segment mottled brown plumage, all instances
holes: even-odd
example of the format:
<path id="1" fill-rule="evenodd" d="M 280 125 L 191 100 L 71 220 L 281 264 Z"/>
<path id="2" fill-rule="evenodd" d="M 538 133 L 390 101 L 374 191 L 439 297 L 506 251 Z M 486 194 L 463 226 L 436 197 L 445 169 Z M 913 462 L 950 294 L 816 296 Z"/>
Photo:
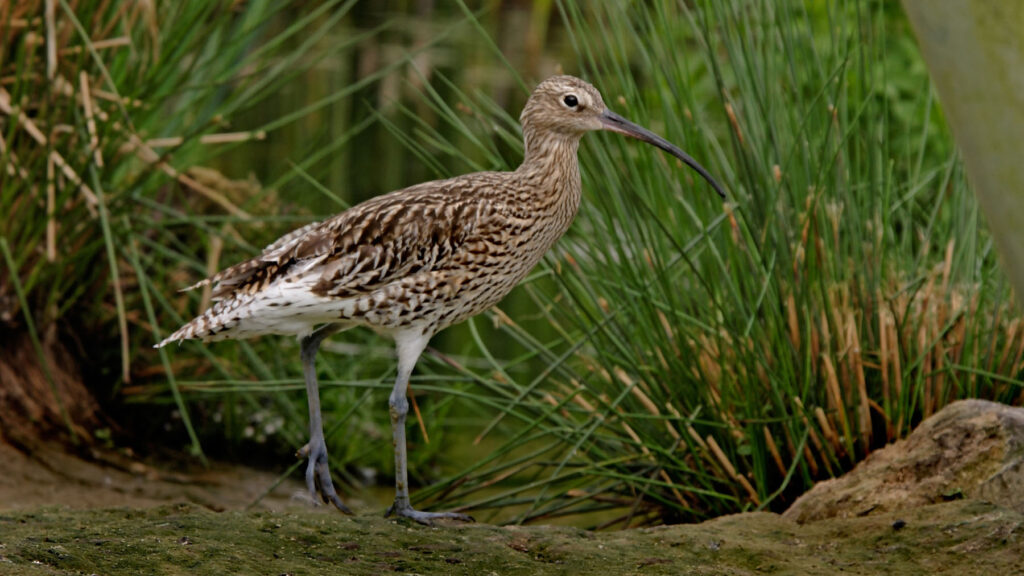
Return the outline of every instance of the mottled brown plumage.
<path id="1" fill-rule="evenodd" d="M 522 165 L 514 172 L 481 172 L 417 185 L 369 200 L 327 220 L 302 227 L 267 246 L 259 256 L 228 268 L 192 287 L 212 285 L 215 305 L 157 345 L 188 339 L 214 340 L 272 334 L 294 334 L 301 338 L 311 420 L 310 461 L 306 476 L 309 491 L 347 511 L 334 491 L 327 466 L 313 362 L 321 340 L 330 334 L 355 326 L 365 326 L 395 338 L 399 356 L 399 374 L 390 400 L 396 447 L 396 502 L 389 511 L 425 523 L 436 517 L 466 518 L 458 514 L 418 512 L 409 505 L 406 481 L 404 427 L 408 376 L 431 335 L 481 312 L 497 303 L 520 282 L 571 224 L 580 203 L 581 187 L 577 151 L 581 136 L 589 130 L 613 130 L 651 143 L 677 156 L 704 176 L 721 195 L 721 187 L 685 153 L 657 136 L 608 111 L 596 88 L 571 76 L 555 76 L 537 86 L 521 115 L 526 153 Z"/>

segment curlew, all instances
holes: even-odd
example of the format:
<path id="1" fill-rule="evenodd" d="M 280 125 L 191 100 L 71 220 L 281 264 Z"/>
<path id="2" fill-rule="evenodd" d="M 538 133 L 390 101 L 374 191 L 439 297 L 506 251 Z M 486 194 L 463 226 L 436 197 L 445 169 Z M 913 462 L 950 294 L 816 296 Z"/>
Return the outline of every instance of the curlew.
<path id="1" fill-rule="evenodd" d="M 460 513 L 417 511 L 410 505 L 407 475 L 406 443 L 407 387 L 416 362 L 433 334 L 498 304 L 527 274 L 574 220 L 582 194 L 577 152 L 581 137 L 588 131 L 607 130 L 645 141 L 673 155 L 698 172 L 723 197 L 722 187 L 691 157 L 666 140 L 608 110 L 599 92 L 586 82 L 572 76 L 555 76 L 540 83 L 530 96 L 521 115 L 525 154 L 521 166 L 513 172 L 481 172 L 417 185 L 376 197 L 326 220 L 301 227 L 267 246 L 260 255 L 224 270 L 190 288 L 212 285 L 213 305 L 156 346 L 192 338 L 204 341 L 247 338 L 266 334 L 293 335 L 299 337 L 310 419 L 310 441 L 300 452 L 308 458 L 304 481 L 315 504 L 319 498 L 350 514 L 332 484 L 321 418 L 315 359 L 320 343 L 331 334 L 362 325 L 394 339 L 397 353 L 397 376 L 389 401 L 395 460 L 396 497 L 386 513 L 428 524 L 438 518 L 472 520 Z"/>

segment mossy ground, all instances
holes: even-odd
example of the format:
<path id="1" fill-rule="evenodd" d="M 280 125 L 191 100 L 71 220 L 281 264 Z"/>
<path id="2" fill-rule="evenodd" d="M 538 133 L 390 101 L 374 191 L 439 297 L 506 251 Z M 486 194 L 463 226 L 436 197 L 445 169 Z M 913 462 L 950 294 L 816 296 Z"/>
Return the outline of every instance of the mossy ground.
<path id="1" fill-rule="evenodd" d="M 597 533 L 566 527 L 542 526 L 514 527 L 454 523 L 430 527 L 382 518 L 383 504 L 351 497 L 347 500 L 359 514 L 350 518 L 325 507 L 314 509 L 293 497 L 304 492 L 299 483 L 289 479 L 264 496 L 253 509 L 245 509 L 276 482 L 273 474 L 217 463 L 208 468 L 143 463 L 121 456 L 77 457 L 52 446 L 18 451 L 0 442 L 0 575 L 276 575 L 451 574 L 455 575 L 642 574 L 744 575 L 749 574 L 1024 574 L 1024 514 L 999 505 L 973 500 L 957 500 L 908 510 L 800 524 L 771 513 L 749 513 L 724 517 L 699 524 Z"/>
<path id="2" fill-rule="evenodd" d="M 296 507 L 282 511 L 212 511 L 193 504 L 173 504 L 141 509 L 129 508 L 79 510 L 51 507 L 0 514 L 0 573 L 13 575 L 142 574 L 473 574 L 717 574 L 1012 574 L 1024 571 L 1024 544 L 1020 536 L 1024 515 L 986 502 L 963 500 L 922 507 L 911 511 L 798 525 L 775 514 L 753 513 L 724 517 L 701 524 L 598 533 L 563 527 L 501 527 L 481 524 L 426 527 L 385 519 L 376 514 L 345 517 L 330 510 Z"/>

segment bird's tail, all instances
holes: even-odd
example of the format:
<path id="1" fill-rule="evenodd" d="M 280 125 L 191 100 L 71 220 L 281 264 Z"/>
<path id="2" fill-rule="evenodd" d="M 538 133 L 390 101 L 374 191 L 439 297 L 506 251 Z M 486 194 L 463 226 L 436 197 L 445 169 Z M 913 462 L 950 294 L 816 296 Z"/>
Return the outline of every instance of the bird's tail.
<path id="1" fill-rule="evenodd" d="M 195 318 L 161 341 L 153 346 L 156 348 L 161 348 L 171 343 L 190 339 L 197 338 L 196 333 L 197 333 L 196 322 L 201 318 Z"/>
<path id="2" fill-rule="evenodd" d="M 191 339 L 210 340 L 236 326 L 240 320 L 238 312 L 239 307 L 244 304 L 243 299 L 234 298 L 217 302 L 202 314 L 196 317 L 181 327 L 166 338 L 153 347 L 160 348 L 171 343 Z"/>
<path id="3" fill-rule="evenodd" d="M 171 343 L 191 339 L 202 339 L 204 315 L 195 318 L 181 327 L 170 335 L 158 343 L 154 345 L 154 348 L 161 348 Z"/>

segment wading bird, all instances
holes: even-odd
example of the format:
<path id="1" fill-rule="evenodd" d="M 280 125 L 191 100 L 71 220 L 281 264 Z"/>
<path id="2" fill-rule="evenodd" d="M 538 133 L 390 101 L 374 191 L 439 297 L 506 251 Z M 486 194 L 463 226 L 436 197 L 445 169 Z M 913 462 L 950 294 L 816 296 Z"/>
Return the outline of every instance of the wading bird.
<path id="1" fill-rule="evenodd" d="M 389 401 L 395 460 L 396 497 L 387 513 L 426 523 L 438 518 L 470 520 L 468 516 L 452 512 L 426 512 L 412 509 L 408 491 L 406 445 L 407 387 L 416 362 L 433 334 L 496 305 L 520 282 L 571 224 L 581 200 L 581 183 L 577 152 L 581 137 L 588 131 L 608 130 L 641 140 L 668 152 L 696 170 L 724 198 L 723 188 L 693 158 L 662 138 L 608 110 L 599 92 L 592 85 L 572 76 L 554 76 L 537 85 L 520 116 L 526 152 L 521 166 L 513 172 L 480 172 L 417 185 L 376 197 L 326 220 L 304 226 L 268 245 L 260 255 L 226 269 L 190 288 L 212 285 L 213 305 L 156 346 L 188 339 L 207 341 L 247 338 L 266 334 L 293 335 L 299 337 L 310 417 L 310 442 L 300 451 L 309 458 L 304 479 L 315 504 L 318 496 L 350 514 L 333 487 L 322 425 L 315 361 L 320 343 L 331 334 L 362 325 L 394 339 L 397 351 L 397 377 Z"/>

